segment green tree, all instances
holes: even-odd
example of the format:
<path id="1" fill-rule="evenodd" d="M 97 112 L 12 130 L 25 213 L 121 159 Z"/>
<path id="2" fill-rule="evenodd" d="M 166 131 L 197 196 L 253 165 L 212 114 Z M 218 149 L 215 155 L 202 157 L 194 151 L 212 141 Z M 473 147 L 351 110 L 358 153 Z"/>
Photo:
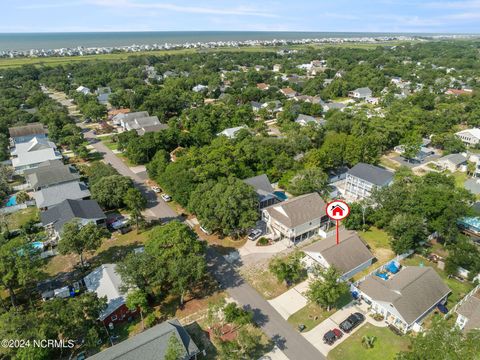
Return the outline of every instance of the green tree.
<path id="1" fill-rule="evenodd" d="M 223 312 L 227 323 L 233 323 L 239 326 L 250 324 L 253 322 L 253 312 L 244 309 L 240 307 L 235 303 L 229 303 L 224 307 Z"/>
<path id="2" fill-rule="evenodd" d="M 207 182 L 198 186 L 192 194 L 189 204 L 189 208 L 197 215 L 202 224 L 208 229 L 212 231 L 219 231 L 225 235 L 232 235 L 236 236 L 244 232 L 253 226 L 258 218 L 258 199 L 254 189 L 242 181 L 235 178 L 229 178 L 227 179 L 221 179 L 217 182 Z"/>
<path id="3" fill-rule="evenodd" d="M 138 235 L 139 225 L 139 221 L 142 216 L 142 210 L 146 209 L 147 202 L 145 198 L 139 190 L 135 188 L 130 188 L 127 192 L 124 199 L 125 204 L 129 210 L 131 215 L 134 217 L 136 225 L 136 230 Z"/>
<path id="4" fill-rule="evenodd" d="M 58 249 L 61 254 L 75 254 L 79 256 L 82 267 L 85 265 L 83 256 L 86 251 L 94 251 L 101 245 L 102 241 L 108 234 L 107 230 L 99 227 L 93 223 L 89 223 L 83 226 L 76 218 L 64 225 L 61 233 L 61 237 L 58 245 Z"/>
<path id="5" fill-rule="evenodd" d="M 126 304 L 128 308 L 128 309 L 133 311 L 139 309 L 141 318 L 142 326 L 142 331 L 144 328 L 144 319 L 143 315 L 145 311 L 147 311 L 148 307 L 148 304 L 146 294 L 140 290 L 134 290 L 127 293 Z"/>
<path id="6" fill-rule="evenodd" d="M 131 288 L 135 288 L 144 293 L 149 297 L 153 297 L 156 283 L 163 283 L 166 276 L 165 269 L 152 266 L 155 260 L 154 256 L 153 256 L 144 252 L 139 254 L 130 253 L 121 261 L 117 265 L 116 271 L 119 273 L 125 286 L 125 291 Z"/>
<path id="7" fill-rule="evenodd" d="M 391 245 L 393 250 L 398 254 L 403 254 L 415 248 L 420 242 L 425 240 L 427 233 L 424 220 L 421 216 L 414 214 L 398 214 L 392 219 L 387 228 L 388 232 L 393 238 Z"/>
<path id="8" fill-rule="evenodd" d="M 418 154 L 421 148 L 422 144 L 422 139 L 421 135 L 415 132 L 412 132 L 405 137 L 402 142 L 403 148 L 404 146 L 404 151 L 403 156 L 407 159 L 414 159 Z"/>
<path id="9" fill-rule="evenodd" d="M 206 273 L 205 246 L 204 242 L 199 241 L 195 233 L 186 225 L 177 221 L 173 221 L 163 226 L 156 227 L 150 232 L 148 241 L 145 246 L 145 252 L 154 258 L 152 265 L 158 269 L 157 283 L 162 288 L 170 290 L 171 293 L 180 297 L 180 303 L 183 304 L 185 295 L 188 291 L 192 292 L 205 277 Z"/>
<path id="10" fill-rule="evenodd" d="M 289 182 L 287 190 L 294 195 L 300 195 L 313 192 L 318 192 L 322 197 L 326 197 L 329 193 L 328 178 L 327 174 L 318 168 L 308 168 L 299 171 Z"/>
<path id="11" fill-rule="evenodd" d="M 421 336 L 412 337 L 412 342 L 409 351 L 400 352 L 397 356 L 397 360 L 411 360 L 426 359 L 432 356 L 430 355 L 435 353 L 435 359 L 442 360 L 458 359 L 473 360 L 478 359 L 478 354 L 480 354 L 480 331 L 476 330 L 470 331 L 465 335 L 456 327 L 454 327 L 446 321 L 437 317 L 433 322 L 432 326 Z"/>
<path id="12" fill-rule="evenodd" d="M 317 277 L 309 284 L 309 288 L 306 294 L 308 299 L 318 305 L 327 309 L 328 312 L 333 307 L 334 307 L 343 295 L 348 292 L 348 284 L 340 280 L 340 274 L 335 268 L 331 267 L 326 270 L 317 269 Z"/>
<path id="13" fill-rule="evenodd" d="M 172 334 L 168 340 L 167 349 L 166 348 L 164 359 L 167 360 L 181 360 L 185 355 L 185 351 L 184 347 L 180 342 L 178 338 L 175 334 Z"/>
<path id="14" fill-rule="evenodd" d="M 17 203 L 22 204 L 30 200 L 30 196 L 24 191 L 21 191 L 16 194 L 16 199 Z"/>
<path id="15" fill-rule="evenodd" d="M 121 207 L 125 205 L 125 200 L 128 190 L 132 188 L 133 184 L 130 178 L 119 175 L 112 175 L 100 179 L 91 186 L 92 197 L 99 202 L 99 204 L 108 209 L 112 209 Z"/>
<path id="16" fill-rule="evenodd" d="M 306 272 L 301 260 L 304 254 L 300 252 L 295 252 L 286 258 L 276 257 L 270 261 L 269 266 L 269 270 L 277 277 L 278 281 L 282 282 L 284 281 L 288 283 L 296 283 L 302 279 L 306 277 Z"/>

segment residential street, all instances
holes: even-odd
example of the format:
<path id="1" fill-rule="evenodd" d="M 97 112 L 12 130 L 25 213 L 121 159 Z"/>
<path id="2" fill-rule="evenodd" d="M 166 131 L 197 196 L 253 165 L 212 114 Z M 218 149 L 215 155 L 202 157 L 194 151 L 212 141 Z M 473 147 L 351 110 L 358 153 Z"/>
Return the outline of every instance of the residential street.
<path id="1" fill-rule="evenodd" d="M 84 134 L 85 137 L 97 151 L 103 155 L 103 161 L 112 165 L 121 175 L 129 177 L 134 181 L 135 185 L 144 195 L 148 202 L 147 208 L 145 211 L 145 215 L 150 219 L 159 219 L 163 222 L 165 222 L 178 218 L 178 215 L 171 209 L 169 205 L 162 200 L 150 189 L 146 186 L 143 179 L 129 168 L 125 163 L 100 141 L 96 137 L 90 130 Z M 77 124 L 83 128 L 82 124 Z"/>
<path id="2" fill-rule="evenodd" d="M 292 360 L 300 359 L 304 360 L 317 359 L 326 359 L 323 355 L 285 320 L 281 316 L 260 294 L 241 278 L 231 265 L 220 255 L 212 249 L 208 248 L 207 258 L 211 272 L 232 298 L 241 304 L 254 311 L 254 320 L 264 331 L 267 335 L 273 339 L 278 347 Z"/>

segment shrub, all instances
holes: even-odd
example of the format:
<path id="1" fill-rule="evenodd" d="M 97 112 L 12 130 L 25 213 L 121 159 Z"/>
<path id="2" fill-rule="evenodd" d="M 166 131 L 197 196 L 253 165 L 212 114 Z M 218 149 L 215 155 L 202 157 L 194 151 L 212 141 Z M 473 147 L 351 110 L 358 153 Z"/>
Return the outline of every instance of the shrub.
<path id="1" fill-rule="evenodd" d="M 269 239 L 265 238 L 266 237 L 261 237 L 257 242 L 256 246 L 266 246 L 270 244 L 270 243 Z"/>

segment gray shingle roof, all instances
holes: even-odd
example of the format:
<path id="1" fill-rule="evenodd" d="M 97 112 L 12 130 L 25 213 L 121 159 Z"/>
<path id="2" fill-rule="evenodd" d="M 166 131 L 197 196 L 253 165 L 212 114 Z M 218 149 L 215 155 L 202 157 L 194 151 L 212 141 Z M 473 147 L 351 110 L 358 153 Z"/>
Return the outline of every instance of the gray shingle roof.
<path id="1" fill-rule="evenodd" d="M 24 174 L 29 184 L 35 189 L 76 180 L 77 180 L 81 177 L 72 166 L 64 165 L 60 160 L 53 160 L 40 164 L 37 168 L 25 170 Z"/>
<path id="2" fill-rule="evenodd" d="M 429 267 L 410 266 L 404 268 L 398 273 L 387 280 L 384 280 L 373 274 L 368 277 L 362 282 L 358 286 L 360 290 L 373 300 L 391 303 L 393 306 L 408 324 L 412 324 L 439 301 L 450 293 L 451 291 L 444 283 L 440 277 L 433 268 Z"/>
<path id="3" fill-rule="evenodd" d="M 268 211 L 269 215 L 287 227 L 292 228 L 309 222 L 324 216 L 326 215 L 326 205 L 318 193 L 310 193 L 290 199 L 284 202 L 265 208 L 264 211 Z"/>
<path id="4" fill-rule="evenodd" d="M 449 154 L 439 159 L 439 161 L 448 161 L 457 166 L 458 166 L 466 162 L 467 160 L 467 158 L 461 154 Z"/>
<path id="5" fill-rule="evenodd" d="M 44 188 L 40 190 L 33 193 L 33 196 L 36 202 L 37 207 L 40 208 L 50 207 L 58 204 L 65 200 L 70 199 L 76 200 L 77 199 L 83 199 L 88 197 L 91 195 L 89 190 L 83 182 L 73 181 L 68 182 Z"/>
<path id="6" fill-rule="evenodd" d="M 464 183 L 464 187 L 471 192 L 476 195 L 476 194 L 480 194 L 480 179 L 476 178 L 470 178 L 472 179 L 467 179 Z"/>
<path id="7" fill-rule="evenodd" d="M 65 200 L 59 204 L 48 209 L 40 214 L 42 223 L 44 226 L 53 223 L 54 228 L 60 233 L 64 224 L 75 218 L 84 219 L 105 219 L 106 217 L 103 211 L 95 200 Z"/>
<path id="8" fill-rule="evenodd" d="M 347 273 L 352 270 L 368 261 L 373 259 L 374 257 L 367 247 L 359 237 L 357 234 L 353 234 L 343 239 L 342 238 L 337 246 L 336 242 L 336 238 L 332 237 L 316 242 L 309 246 L 303 249 L 306 252 L 313 252 L 320 253 L 330 266 L 333 266 L 343 274 Z"/>
<path id="9" fill-rule="evenodd" d="M 157 325 L 143 332 L 101 352 L 88 358 L 92 360 L 163 360 L 165 357 L 165 352 L 168 347 L 168 343 L 171 336 L 176 336 L 179 341 L 183 346 L 184 355 L 181 360 L 189 359 L 200 352 L 197 346 L 192 340 L 187 332 L 182 326 L 177 319 L 172 319 Z"/>
<path id="10" fill-rule="evenodd" d="M 379 167 L 369 164 L 362 163 L 358 163 L 352 168 L 347 173 L 351 175 L 361 179 L 378 186 L 384 186 L 388 184 L 392 181 L 393 177 L 393 173 Z"/>
<path id="11" fill-rule="evenodd" d="M 266 174 L 262 174 L 254 177 L 248 178 L 242 181 L 248 185 L 252 186 L 257 193 L 258 195 L 262 196 L 270 194 L 274 192 L 274 190 Z"/>
<path id="12" fill-rule="evenodd" d="M 480 329 L 480 291 L 477 291 L 474 295 L 470 296 L 464 303 L 457 308 L 456 312 L 461 315 L 462 315 L 468 319 L 465 325 L 464 330 L 468 331 L 474 329 Z"/>

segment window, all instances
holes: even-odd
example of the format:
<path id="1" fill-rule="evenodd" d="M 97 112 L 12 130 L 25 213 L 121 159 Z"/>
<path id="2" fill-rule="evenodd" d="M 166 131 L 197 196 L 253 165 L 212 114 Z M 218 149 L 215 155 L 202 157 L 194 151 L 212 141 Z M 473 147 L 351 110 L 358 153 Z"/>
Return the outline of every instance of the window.
<path id="1" fill-rule="evenodd" d="M 117 320 L 117 316 L 116 315 L 112 315 L 111 317 L 111 321 L 116 321 Z"/>

